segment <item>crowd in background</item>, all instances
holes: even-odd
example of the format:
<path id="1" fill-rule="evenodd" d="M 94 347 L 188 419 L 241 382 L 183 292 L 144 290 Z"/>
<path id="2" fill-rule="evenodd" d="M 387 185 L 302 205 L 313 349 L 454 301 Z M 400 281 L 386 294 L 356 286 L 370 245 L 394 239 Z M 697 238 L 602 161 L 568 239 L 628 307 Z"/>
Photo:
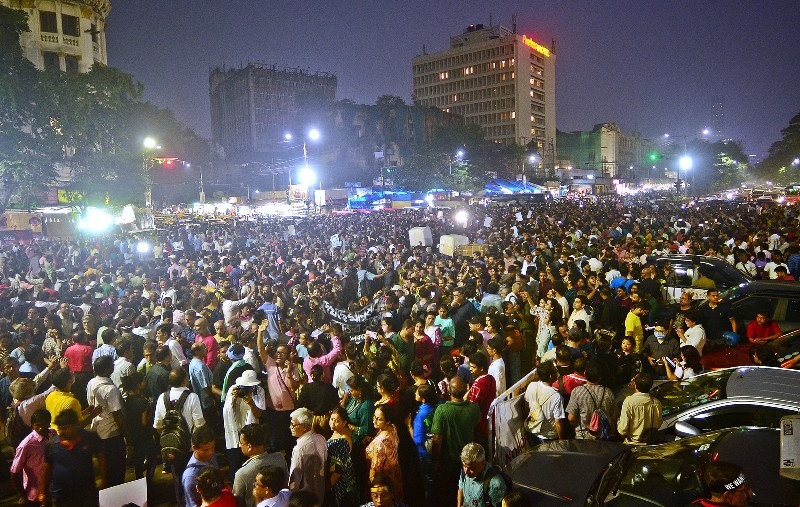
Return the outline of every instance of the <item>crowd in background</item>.
<path id="1" fill-rule="evenodd" d="M 617 438 L 635 446 L 651 442 L 661 416 L 660 405 L 647 394 L 654 379 L 679 379 L 702 373 L 701 355 L 721 343 L 725 332 L 738 332 L 759 346 L 777 337 L 781 330 L 763 314 L 751 334 L 719 307 L 719 291 L 702 271 L 693 285 L 709 292 L 702 306 L 688 292 L 677 302 L 666 300 L 662 288 L 676 277 L 669 263 L 653 264 L 654 257 L 680 253 L 716 256 L 753 278 L 793 280 L 800 276 L 798 212 L 792 207 L 726 203 L 688 205 L 651 196 L 473 208 L 466 223 L 454 221 L 447 210 L 413 210 L 213 224 L 197 219 L 175 224 L 145 240 L 126 235 L 68 241 L 38 239 L 29 244 L 7 244 L 0 251 L 0 365 L 0 411 L 16 450 L 9 470 L 22 503 L 87 506 L 87 492 L 125 482 L 126 466 L 152 483 L 157 465 L 172 476 L 177 505 L 434 505 L 513 505 L 518 499 L 486 457 L 490 442 L 487 416 L 492 401 L 538 366 L 538 374 L 523 390 L 530 413 L 527 424 L 530 443 L 569 438 Z M 409 228 L 430 226 L 433 236 L 460 233 L 485 246 L 469 256 L 444 256 L 433 247 L 409 244 Z M 351 336 L 327 312 L 331 306 L 354 314 L 379 300 L 380 323 Z M 620 406 L 616 395 L 628 384 L 632 393 Z M 593 416 L 599 408 L 609 421 L 599 425 Z"/>

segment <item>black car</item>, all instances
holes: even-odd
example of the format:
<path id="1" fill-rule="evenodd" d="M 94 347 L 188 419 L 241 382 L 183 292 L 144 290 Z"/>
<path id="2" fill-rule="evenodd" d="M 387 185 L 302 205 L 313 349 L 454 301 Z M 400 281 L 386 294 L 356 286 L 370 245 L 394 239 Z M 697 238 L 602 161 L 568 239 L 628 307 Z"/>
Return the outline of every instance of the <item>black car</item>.
<path id="1" fill-rule="evenodd" d="M 753 505 L 800 505 L 800 482 L 780 477 L 780 430 L 761 428 L 733 428 L 682 439 L 661 445 L 632 448 L 615 442 L 580 440 L 555 441 L 539 445 L 531 451 L 516 458 L 507 470 L 514 482 L 514 488 L 526 495 L 530 505 L 543 506 L 683 507 L 696 499 L 708 497 L 700 477 L 707 463 L 713 460 L 732 462 L 741 466 L 748 481 L 756 495 L 751 501 Z"/>
<path id="2" fill-rule="evenodd" d="M 787 331 L 800 328 L 800 284 L 791 281 L 787 282 L 772 280 L 755 280 L 748 283 L 733 287 L 722 293 L 722 300 L 721 304 L 728 308 L 740 323 L 740 334 L 745 340 L 746 326 L 755 319 L 756 312 L 766 310 L 771 318 L 778 323 L 783 331 Z"/>

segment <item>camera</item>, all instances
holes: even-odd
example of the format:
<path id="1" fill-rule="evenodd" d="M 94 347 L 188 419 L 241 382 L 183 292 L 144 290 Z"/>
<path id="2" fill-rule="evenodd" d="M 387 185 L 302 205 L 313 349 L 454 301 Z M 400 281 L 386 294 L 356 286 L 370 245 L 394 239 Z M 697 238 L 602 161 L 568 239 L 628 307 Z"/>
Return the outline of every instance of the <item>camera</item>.
<path id="1" fill-rule="evenodd" d="M 245 397 L 250 395 L 254 393 L 254 387 L 252 386 L 235 386 L 234 389 L 235 390 L 234 395 L 235 393 L 237 397 Z"/>

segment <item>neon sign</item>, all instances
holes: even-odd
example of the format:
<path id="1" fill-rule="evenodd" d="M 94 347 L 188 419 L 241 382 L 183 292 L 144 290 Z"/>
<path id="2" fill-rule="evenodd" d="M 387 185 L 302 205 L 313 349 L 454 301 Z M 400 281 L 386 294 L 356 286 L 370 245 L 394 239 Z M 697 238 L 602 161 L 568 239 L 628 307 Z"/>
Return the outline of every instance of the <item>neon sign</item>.
<path id="1" fill-rule="evenodd" d="M 523 35 L 523 43 L 546 57 L 550 57 L 550 51 L 544 46 L 536 42 L 527 36 Z"/>

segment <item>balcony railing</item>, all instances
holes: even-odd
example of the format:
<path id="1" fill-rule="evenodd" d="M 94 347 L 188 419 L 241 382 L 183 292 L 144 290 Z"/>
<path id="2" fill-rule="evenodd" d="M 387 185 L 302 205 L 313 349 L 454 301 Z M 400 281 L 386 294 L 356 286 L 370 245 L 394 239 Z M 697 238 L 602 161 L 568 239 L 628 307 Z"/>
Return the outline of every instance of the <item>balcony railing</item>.
<path id="1" fill-rule="evenodd" d="M 58 43 L 59 43 L 59 40 L 58 35 L 54 34 L 43 34 L 45 33 L 41 34 L 41 39 L 43 42 Z"/>
<path id="2" fill-rule="evenodd" d="M 65 45 L 69 45 L 75 47 L 79 47 L 80 42 L 80 39 L 76 37 L 63 36 L 63 41 Z"/>

